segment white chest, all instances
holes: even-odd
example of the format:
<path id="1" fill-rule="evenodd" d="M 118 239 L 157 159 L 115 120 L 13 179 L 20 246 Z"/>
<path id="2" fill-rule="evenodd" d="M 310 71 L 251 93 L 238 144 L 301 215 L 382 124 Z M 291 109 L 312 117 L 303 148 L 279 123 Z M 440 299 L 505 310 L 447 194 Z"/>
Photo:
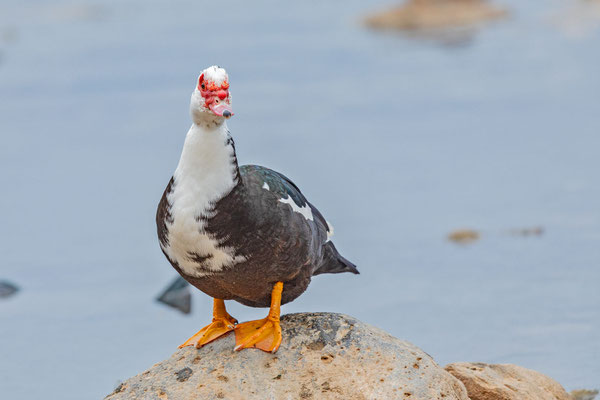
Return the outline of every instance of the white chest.
<path id="1" fill-rule="evenodd" d="M 168 242 L 163 248 L 168 257 L 177 263 L 184 273 L 193 276 L 200 277 L 244 261 L 243 257 L 235 255 L 236 249 L 220 246 L 216 240 L 205 231 L 206 220 L 214 216 L 216 202 L 228 194 L 237 185 L 237 165 L 235 161 L 235 153 L 225 126 L 220 129 L 206 131 L 194 125 L 187 136 L 179 164 L 174 174 L 173 190 L 166 196 L 171 207 L 170 212 L 171 218 L 166 225 L 168 232 Z"/>

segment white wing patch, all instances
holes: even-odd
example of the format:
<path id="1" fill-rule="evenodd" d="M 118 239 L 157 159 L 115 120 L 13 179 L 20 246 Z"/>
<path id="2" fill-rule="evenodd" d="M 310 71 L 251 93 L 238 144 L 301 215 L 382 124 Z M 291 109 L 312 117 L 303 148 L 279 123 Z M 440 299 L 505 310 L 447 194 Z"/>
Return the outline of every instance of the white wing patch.
<path id="1" fill-rule="evenodd" d="M 269 192 L 270 188 L 269 186 L 265 181 L 262 187 L 262 189 L 268 190 Z"/>
<path id="2" fill-rule="evenodd" d="M 331 237 L 334 235 L 334 229 L 332 225 L 331 225 L 329 221 L 326 221 L 328 229 L 327 234 L 327 238 L 326 242 L 329 242 Z"/>
<path id="3" fill-rule="evenodd" d="M 279 199 L 280 202 L 290 205 L 293 211 L 299 213 L 307 220 L 313 221 L 313 215 L 309 205 L 307 203 L 306 205 L 302 207 L 298 206 L 290 196 L 286 198 Z"/>

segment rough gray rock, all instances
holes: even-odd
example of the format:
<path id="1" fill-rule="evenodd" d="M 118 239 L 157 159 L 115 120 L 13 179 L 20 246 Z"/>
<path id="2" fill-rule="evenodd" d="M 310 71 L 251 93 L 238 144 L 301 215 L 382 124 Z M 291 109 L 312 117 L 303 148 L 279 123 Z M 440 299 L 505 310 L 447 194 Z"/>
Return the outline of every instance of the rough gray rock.
<path id="1" fill-rule="evenodd" d="M 219 339 L 199 349 L 188 347 L 179 350 L 169 359 L 155 365 L 147 371 L 124 382 L 105 399 L 262 399 L 355 399 L 468 400 L 466 390 L 462 383 L 436 364 L 430 356 L 410 343 L 397 339 L 382 331 L 345 315 L 326 313 L 285 314 L 281 321 L 283 341 L 277 354 L 269 354 L 253 348 L 234 353 L 234 333 Z"/>

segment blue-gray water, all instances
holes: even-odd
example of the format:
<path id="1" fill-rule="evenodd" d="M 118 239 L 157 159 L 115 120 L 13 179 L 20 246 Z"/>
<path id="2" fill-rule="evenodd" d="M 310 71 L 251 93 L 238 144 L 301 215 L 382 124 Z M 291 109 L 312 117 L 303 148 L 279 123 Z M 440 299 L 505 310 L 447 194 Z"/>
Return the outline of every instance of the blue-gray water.
<path id="1" fill-rule="evenodd" d="M 513 18 L 479 30 L 470 43 L 454 47 L 365 30 L 359 23 L 360 16 L 391 4 L 385 1 L 271 2 L 220 2 L 127 0 L 92 3 L 4 0 L 0 6 L 0 227 L 0 278 L 19 284 L 21 292 L 0 302 L 0 386 L 3 398 L 99 399 L 124 379 L 169 356 L 177 346 L 210 320 L 211 299 L 199 292 L 194 294 L 194 314 L 188 318 L 155 303 L 152 298 L 176 275 L 157 247 L 154 222 L 155 207 L 176 164 L 189 125 L 188 102 L 198 71 L 214 63 L 228 68 L 236 115 L 229 123 L 241 162 L 266 165 L 288 174 L 335 226 L 337 247 L 360 267 L 361 275 L 318 276 L 304 295 L 282 311 L 334 311 L 350 314 L 420 346 L 442 364 L 457 361 L 514 363 L 546 373 L 569 389 L 600 386 L 600 107 L 600 32 L 592 26 L 574 33 L 563 25 L 561 15 L 575 3 L 502 1 L 513 9 Z M 444 240 L 447 233 L 463 226 L 481 229 L 483 239 L 465 248 Z M 267 311 L 229 304 L 230 312 L 240 320 L 262 317 Z M 508 235 L 507 230 L 538 225 L 545 227 L 543 236 L 525 238 Z"/>

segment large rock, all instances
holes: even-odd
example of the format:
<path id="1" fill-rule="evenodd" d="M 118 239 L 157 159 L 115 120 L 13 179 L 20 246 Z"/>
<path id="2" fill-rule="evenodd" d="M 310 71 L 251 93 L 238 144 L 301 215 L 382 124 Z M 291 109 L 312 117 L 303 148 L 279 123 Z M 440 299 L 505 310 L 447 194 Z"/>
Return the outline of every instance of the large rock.
<path id="1" fill-rule="evenodd" d="M 382 331 L 345 315 L 324 313 L 286 315 L 282 317 L 283 342 L 276 355 L 253 349 L 234 352 L 234 335 L 230 334 L 199 349 L 189 347 L 176 351 L 171 358 L 155 365 L 145 372 L 122 383 L 107 399 L 262 399 L 376 399 L 469 400 L 463 384 L 436 364 L 430 356 L 410 343 L 397 339 Z"/>
<path id="2" fill-rule="evenodd" d="M 548 377 L 538 372 L 515 365 L 509 364 L 493 364 L 460 362 L 447 365 L 445 369 L 461 381 L 466 386 L 470 400 L 568 400 L 572 399 L 560 384 Z"/>

